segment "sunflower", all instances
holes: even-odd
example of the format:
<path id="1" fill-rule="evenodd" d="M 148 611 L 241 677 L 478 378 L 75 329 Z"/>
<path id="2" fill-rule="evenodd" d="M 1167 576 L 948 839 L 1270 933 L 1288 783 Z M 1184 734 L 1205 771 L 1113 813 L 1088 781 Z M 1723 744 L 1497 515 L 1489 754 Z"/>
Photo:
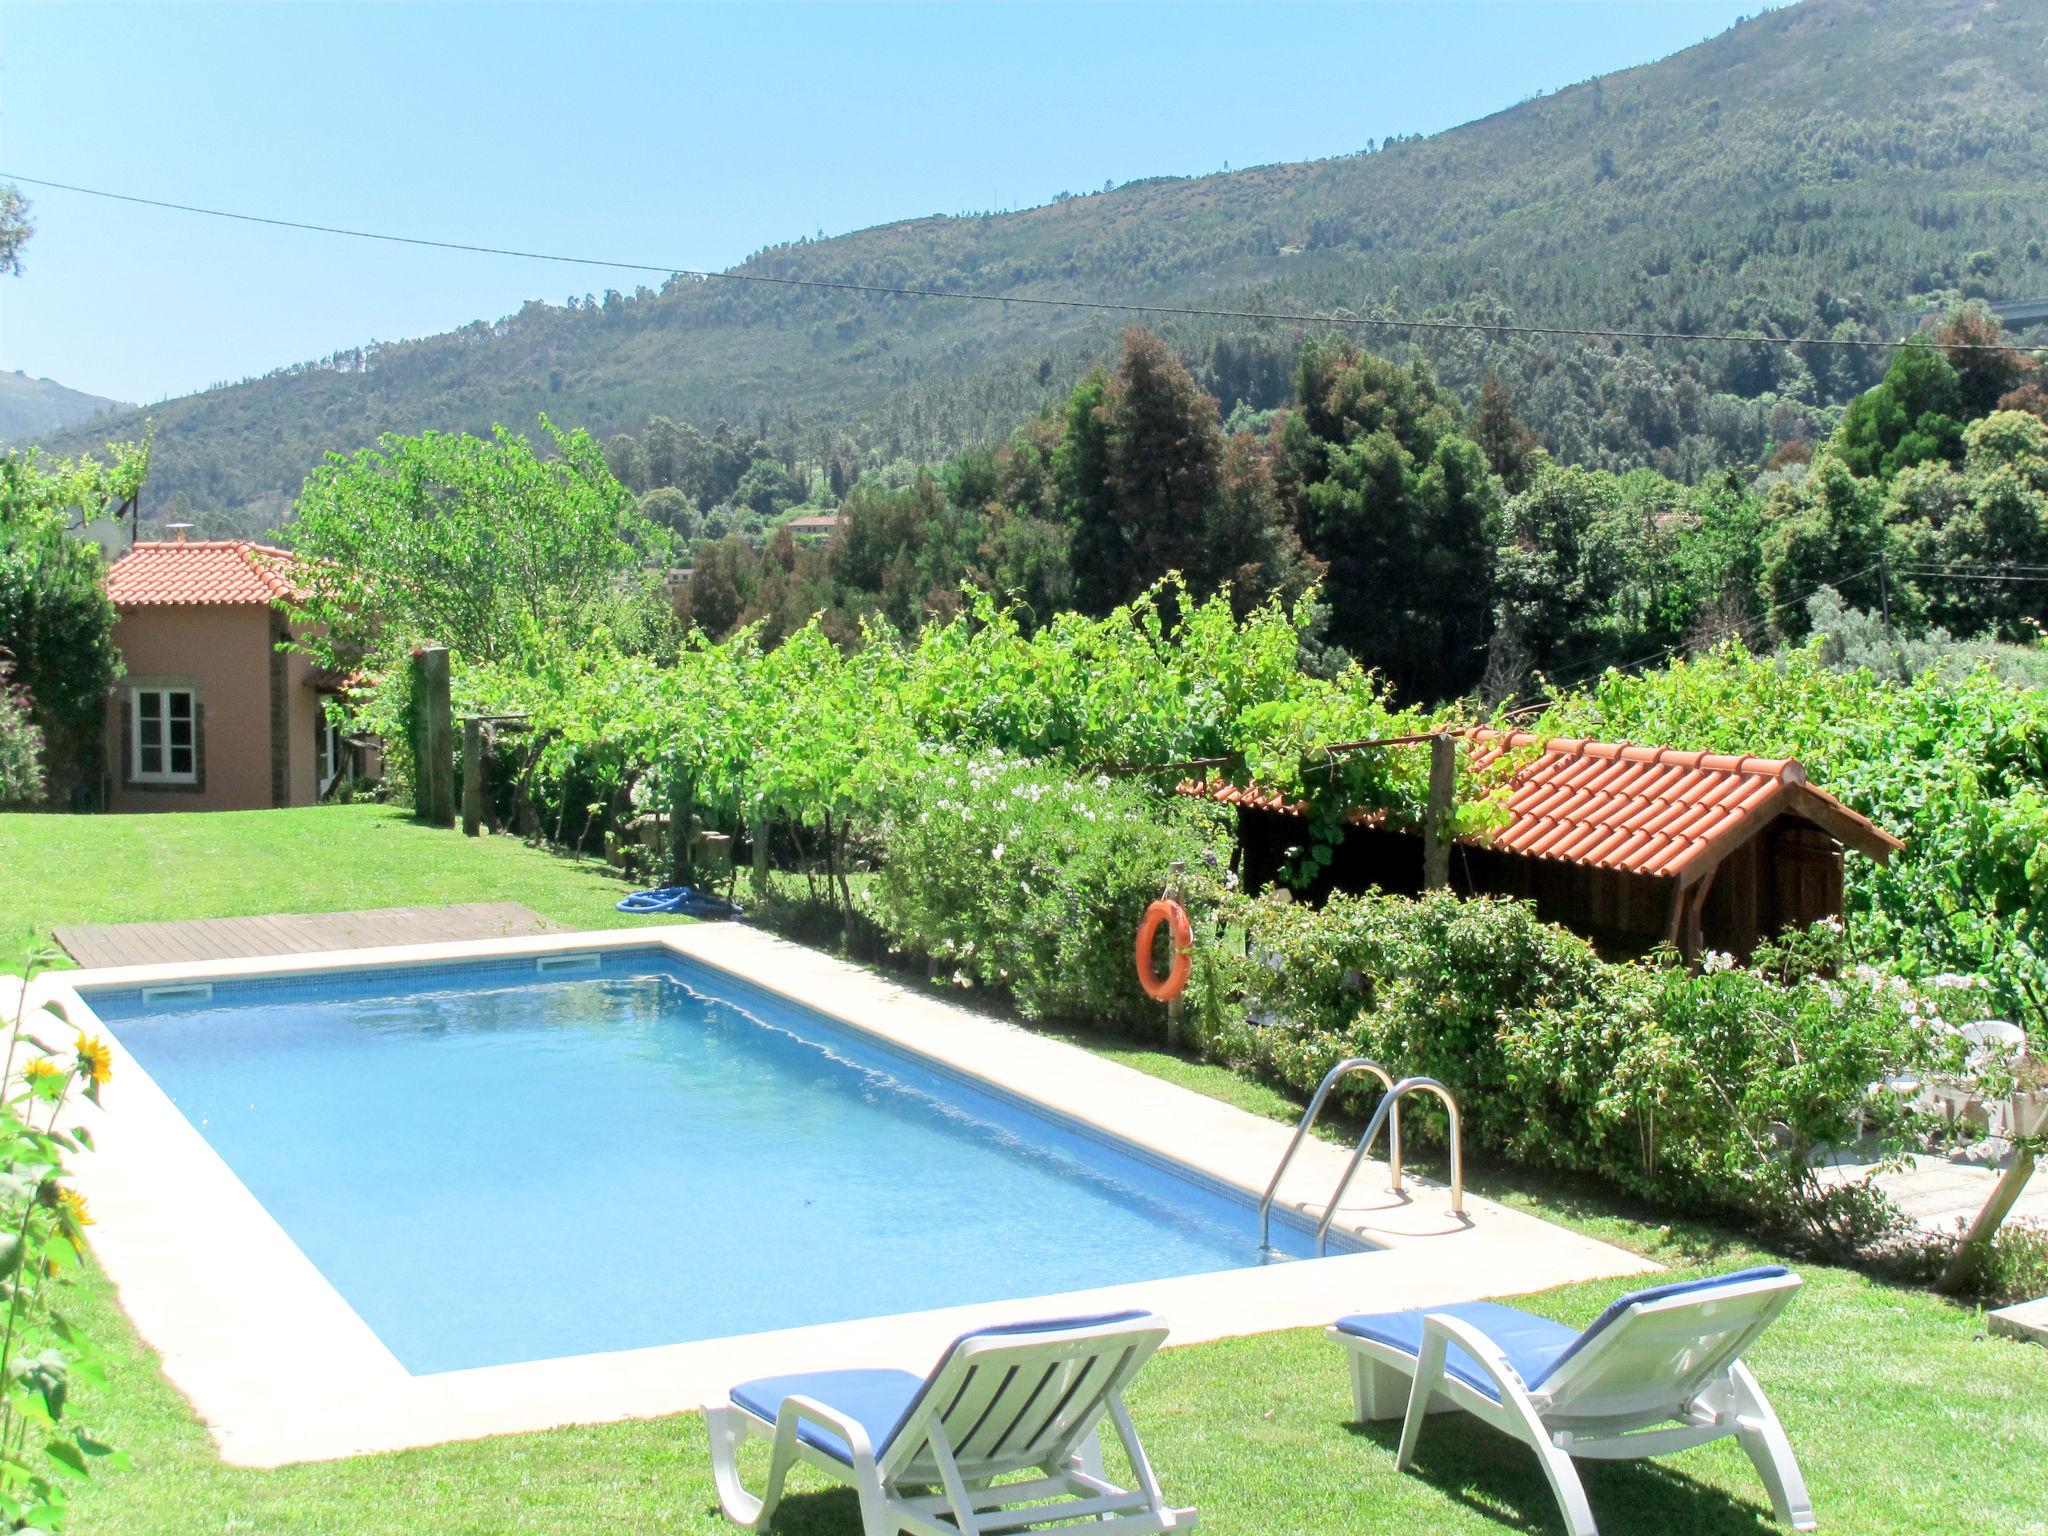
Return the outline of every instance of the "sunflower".
<path id="1" fill-rule="evenodd" d="M 67 1187 L 59 1191 L 60 1213 L 67 1227 L 74 1231 L 96 1224 L 95 1219 L 90 1213 L 86 1197 L 74 1189 Z"/>
<path id="2" fill-rule="evenodd" d="M 77 1042 L 77 1070 L 93 1085 L 105 1084 L 111 1078 L 111 1052 L 106 1043 L 97 1037 L 90 1037 L 81 1033 Z"/>
<path id="3" fill-rule="evenodd" d="M 24 1070 L 27 1077 L 32 1083 L 38 1079 L 58 1077 L 62 1075 L 62 1069 L 46 1057 L 38 1057 L 28 1061 Z"/>

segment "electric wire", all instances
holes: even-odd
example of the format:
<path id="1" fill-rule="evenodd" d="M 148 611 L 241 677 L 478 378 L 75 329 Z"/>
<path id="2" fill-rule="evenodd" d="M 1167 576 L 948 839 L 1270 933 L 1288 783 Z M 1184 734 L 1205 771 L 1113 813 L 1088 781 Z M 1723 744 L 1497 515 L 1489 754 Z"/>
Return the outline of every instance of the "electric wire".
<path id="1" fill-rule="evenodd" d="M 224 210 L 0 171 L 0 181 L 207 217 L 392 244 L 625 271 L 664 274 L 708 282 L 731 282 L 850 293 L 868 296 L 1031 306 L 1140 315 L 1373 329 L 1455 332 L 1644 342 L 1723 343 L 1768 346 L 1880 350 L 1937 349 L 1949 352 L 2006 352 L 2014 349 L 2003 343 L 1943 343 L 1906 337 L 1895 341 L 1834 337 L 1808 338 L 1496 322 L 1419 316 L 1360 316 L 1338 313 L 1255 311 L 1050 296 L 1005 294 L 888 285 L 733 270 L 715 271 L 666 264 L 604 259 L 403 235 Z"/>

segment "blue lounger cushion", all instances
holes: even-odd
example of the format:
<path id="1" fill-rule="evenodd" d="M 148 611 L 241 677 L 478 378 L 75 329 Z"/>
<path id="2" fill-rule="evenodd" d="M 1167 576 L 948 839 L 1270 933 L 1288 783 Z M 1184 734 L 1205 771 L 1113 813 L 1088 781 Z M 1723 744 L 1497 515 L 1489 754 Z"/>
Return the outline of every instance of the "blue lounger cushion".
<path id="1" fill-rule="evenodd" d="M 732 1403 L 770 1423 L 776 1422 L 784 1399 L 803 1395 L 868 1428 L 872 1438 L 883 1425 L 891 1436 L 925 1385 L 925 1378 L 906 1371 L 891 1369 L 842 1369 L 761 1378 L 732 1388 Z M 800 1440 L 850 1466 L 852 1451 L 842 1437 L 807 1421 L 799 1429 Z M 872 1441 L 872 1449 L 878 1456 L 887 1445 L 887 1436 Z"/>
<path id="2" fill-rule="evenodd" d="M 869 1431 L 872 1453 L 880 1458 L 909 1416 L 930 1378 L 895 1369 L 844 1369 L 761 1378 L 736 1386 L 729 1395 L 734 1404 L 770 1423 L 776 1421 L 782 1402 L 790 1396 L 804 1396 L 858 1422 Z M 975 1339 L 1019 1334 L 1087 1330 L 1150 1316 L 1143 1309 L 996 1325 L 961 1334 L 941 1355 L 933 1376 L 961 1345 Z M 851 1449 L 841 1437 L 806 1421 L 799 1429 L 799 1439 L 845 1463 L 851 1463 Z"/>
<path id="3" fill-rule="evenodd" d="M 1472 1325 L 1499 1347 L 1524 1384 L 1532 1391 L 1634 1305 L 1751 1281 L 1786 1276 L 1784 1266 L 1768 1265 L 1697 1280 L 1677 1282 L 1632 1292 L 1616 1300 L 1583 1332 L 1513 1307 L 1487 1302 L 1467 1303 L 1381 1314 L 1361 1314 L 1340 1318 L 1335 1325 L 1342 1332 L 1375 1341 L 1420 1356 L 1424 1317 L 1432 1312 L 1446 1314 Z M 1446 1351 L 1446 1371 L 1497 1401 L 1500 1396 L 1494 1383 L 1463 1350 L 1452 1344 Z"/>
<path id="4" fill-rule="evenodd" d="M 1507 1306 L 1484 1301 L 1390 1313 L 1353 1315 L 1338 1319 L 1335 1326 L 1342 1332 L 1394 1347 L 1412 1356 L 1420 1355 L 1425 1317 L 1431 1313 L 1445 1314 L 1470 1324 L 1494 1342 L 1526 1384 L 1533 1384 L 1580 1338 L 1579 1333 L 1568 1326 Z M 1454 1343 L 1446 1349 L 1446 1372 L 1498 1401 L 1497 1386 L 1469 1355 Z"/>

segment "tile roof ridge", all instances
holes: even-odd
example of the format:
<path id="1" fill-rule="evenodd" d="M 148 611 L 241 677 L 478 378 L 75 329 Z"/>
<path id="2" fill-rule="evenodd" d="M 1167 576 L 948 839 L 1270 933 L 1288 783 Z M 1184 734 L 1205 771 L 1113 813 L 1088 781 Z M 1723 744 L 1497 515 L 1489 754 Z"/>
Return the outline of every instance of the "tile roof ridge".
<path id="1" fill-rule="evenodd" d="M 1636 744 L 1625 740 L 1612 742 L 1586 737 L 1543 737 L 1525 730 L 1504 731 L 1491 727 L 1472 727 L 1469 736 L 1506 752 L 1533 744 L 1546 756 L 1609 759 L 1720 773 L 1741 773 L 1781 778 L 1788 782 L 1805 783 L 1808 779 L 1802 763 L 1796 758 L 1768 758 L 1751 754 L 1734 755 Z"/>

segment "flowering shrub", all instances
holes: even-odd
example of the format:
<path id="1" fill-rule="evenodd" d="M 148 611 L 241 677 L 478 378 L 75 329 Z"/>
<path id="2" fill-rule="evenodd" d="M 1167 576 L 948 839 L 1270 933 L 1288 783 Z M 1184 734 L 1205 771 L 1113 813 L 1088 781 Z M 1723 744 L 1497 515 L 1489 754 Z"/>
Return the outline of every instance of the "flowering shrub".
<path id="1" fill-rule="evenodd" d="M 43 735 L 32 719 L 29 702 L 24 692 L 10 682 L 4 662 L 0 656 L 0 805 L 17 805 L 41 800 L 45 785 L 42 763 Z"/>
<path id="2" fill-rule="evenodd" d="M 0 1080 L 0 1326 L 0 1525 L 9 1530 L 55 1532 L 64 1525 L 67 1481 L 86 1476 L 94 1460 L 122 1458 L 88 1434 L 61 1425 L 73 1384 L 99 1380 L 93 1347 L 53 1306 L 53 1290 L 78 1263 L 91 1217 L 84 1198 L 65 1181 L 64 1157 L 92 1144 L 83 1127 L 60 1127 L 74 1089 L 95 1103 L 110 1076 L 110 1055 L 104 1042 L 80 1034 L 69 1048 L 54 1044 L 65 1022 L 49 1009 L 27 1007 L 27 987 L 17 987 Z"/>
<path id="3" fill-rule="evenodd" d="M 1845 1208 L 1813 1178 L 1812 1153 L 1823 1143 L 1852 1141 L 1860 1123 L 1904 1120 L 1904 1104 L 1869 1090 L 1893 1071 L 1934 1064 L 1946 1042 L 1923 992 L 1867 967 L 1832 975 L 1841 958 L 1841 932 L 1820 929 L 1762 950 L 1753 968 L 1604 963 L 1584 940 L 1538 920 L 1531 904 L 1433 894 L 1423 898 L 1334 896 L 1322 910 L 1267 899 L 1230 902 L 1224 918 L 1244 942 L 1203 947 L 1198 1032 L 1210 1053 L 1307 1092 L 1338 1059 L 1363 1054 L 1400 1075 L 1434 1075 L 1457 1095 L 1469 1144 L 1524 1162 L 1596 1173 L 1641 1193 L 1689 1205 L 1745 1208 L 1778 1223 L 1829 1233 Z M 1357 1107 L 1373 1100 L 1377 1085 L 1356 1083 Z M 1413 1123 L 1427 1135 L 1428 1112 L 1418 1099 Z"/>
<path id="4" fill-rule="evenodd" d="M 1217 857 L 1225 851 L 1224 824 L 1216 813 L 1195 801 L 1164 807 L 1134 781 L 1067 777 L 1051 766 L 991 751 L 976 754 L 936 747 L 892 793 L 881 831 L 889 854 L 857 898 L 862 909 L 898 951 L 926 961 L 963 988 L 986 987 L 1007 992 L 1027 1016 L 1073 1019 L 1137 1029 L 1161 1028 L 1163 1010 L 1145 997 L 1136 980 L 1132 943 L 1146 905 L 1159 895 L 1174 860 L 1188 862 L 1186 885 L 1220 896 Z"/>

